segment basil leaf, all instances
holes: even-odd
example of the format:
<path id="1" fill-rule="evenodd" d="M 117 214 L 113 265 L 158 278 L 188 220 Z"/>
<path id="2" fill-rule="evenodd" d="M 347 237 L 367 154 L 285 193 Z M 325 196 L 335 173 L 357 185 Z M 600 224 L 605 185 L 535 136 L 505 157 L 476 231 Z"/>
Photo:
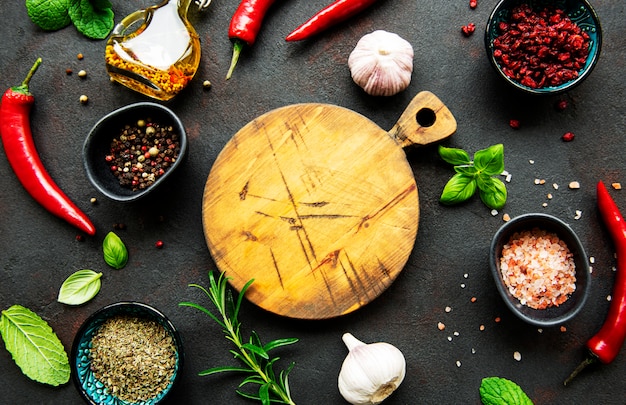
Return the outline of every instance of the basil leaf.
<path id="1" fill-rule="evenodd" d="M 492 209 L 501 209 L 505 205 L 507 198 L 507 190 L 505 185 L 500 179 L 496 178 L 490 178 L 491 182 L 491 187 L 485 190 L 481 188 L 479 194 L 481 199 L 486 206 Z"/>
<path id="2" fill-rule="evenodd" d="M 448 163 L 455 165 L 467 165 L 471 164 L 470 158 L 468 153 L 461 149 L 453 148 L 449 148 L 439 145 L 438 150 L 441 158 Z"/>
<path id="3" fill-rule="evenodd" d="M 476 187 L 476 182 L 473 177 L 469 177 L 458 173 L 451 178 L 445 186 L 439 201 L 445 204 L 455 204 L 467 200 L 475 193 Z"/>
<path id="4" fill-rule="evenodd" d="M 489 175 L 500 175 L 504 170 L 504 153 L 502 144 L 498 144 L 489 147 L 489 148 L 478 151 L 474 154 L 474 164 L 479 171 Z"/>
<path id="5" fill-rule="evenodd" d="M 479 391 L 480 392 L 481 400 L 484 405 L 533 405 L 533 403 L 523 390 L 515 383 L 507 379 L 496 377 L 489 377 L 482 380 Z"/>
<path id="6" fill-rule="evenodd" d="M 85 269 L 83 270 L 78 270 L 67 278 L 61 285 L 57 301 L 69 305 L 80 305 L 90 300 L 97 295 L 101 287 L 101 279 L 102 273 L 97 273 L 92 270 Z"/>
<path id="7" fill-rule="evenodd" d="M 53 31 L 58 30 L 67 26 L 72 22 L 68 13 L 68 9 L 70 6 L 70 0 L 27 0 L 25 2 L 27 13 L 32 22 L 44 30 L 49 31 Z"/>
<path id="8" fill-rule="evenodd" d="M 455 172 L 466 176 L 473 177 L 477 175 L 478 171 L 475 166 L 471 165 L 461 165 L 457 166 L 454 166 L 454 168 Z"/>
<path id="9" fill-rule="evenodd" d="M 119 269 L 123 268 L 126 264 L 128 259 L 128 252 L 125 245 L 119 237 L 113 232 L 109 232 L 105 238 L 103 242 L 103 249 L 104 259 L 107 264 L 115 269 Z"/>
<path id="10" fill-rule="evenodd" d="M 11 354 L 14 361 L 26 376 L 38 382 L 54 386 L 68 383 L 70 376 L 70 369 L 68 356 L 61 342 L 50 326 L 36 314 L 28 309 L 19 305 L 14 305 L 2 312 L 0 319 L 0 333 L 7 349 Z"/>
<path id="11" fill-rule="evenodd" d="M 80 33 L 91 39 L 102 39 L 106 38 L 113 28 L 114 24 L 114 14 L 111 7 L 104 7 L 108 5 L 103 1 L 94 2 L 94 4 L 89 0 L 74 0 L 71 4 L 68 11 L 72 21 Z"/>

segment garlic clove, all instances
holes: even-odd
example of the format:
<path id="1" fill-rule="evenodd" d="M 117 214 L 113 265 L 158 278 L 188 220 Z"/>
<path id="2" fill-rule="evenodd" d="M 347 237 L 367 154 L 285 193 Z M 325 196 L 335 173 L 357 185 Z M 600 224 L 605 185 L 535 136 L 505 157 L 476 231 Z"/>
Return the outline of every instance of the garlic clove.
<path id="1" fill-rule="evenodd" d="M 376 96 L 391 96 L 407 88 L 410 83 L 413 67 L 414 52 L 410 43 L 396 34 L 382 30 L 378 30 L 361 37 L 348 59 L 348 64 L 353 81 L 364 89 L 368 94 Z"/>
<path id="2" fill-rule="evenodd" d="M 349 351 L 342 365 L 338 380 L 338 386 L 341 394 L 350 404 L 367 405 L 375 405 L 380 403 L 395 391 L 404 379 L 406 372 L 405 358 L 399 349 L 390 344 L 382 342 L 366 344 L 357 339 L 349 333 L 345 333 L 342 338 Z"/>

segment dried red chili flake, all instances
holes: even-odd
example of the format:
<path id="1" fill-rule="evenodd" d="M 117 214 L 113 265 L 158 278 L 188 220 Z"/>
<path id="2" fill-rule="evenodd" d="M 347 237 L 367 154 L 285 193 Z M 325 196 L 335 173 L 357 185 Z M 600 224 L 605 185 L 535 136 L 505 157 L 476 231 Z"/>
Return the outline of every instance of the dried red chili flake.
<path id="1" fill-rule="evenodd" d="M 511 119 L 509 122 L 509 126 L 514 129 L 519 129 L 521 124 L 520 125 L 520 121 L 516 119 Z"/>
<path id="2" fill-rule="evenodd" d="M 570 19 L 562 9 L 547 7 L 537 11 L 533 10 L 527 3 L 513 8 L 509 21 L 499 23 L 498 28 L 500 35 L 493 40 L 494 55 L 504 74 L 513 80 L 523 85 L 534 89 L 560 85 L 578 77 L 580 71 L 585 65 L 589 52 L 590 40 L 589 35 Z"/>
<path id="3" fill-rule="evenodd" d="M 469 24 L 462 26 L 461 29 L 462 33 L 467 37 L 471 36 L 474 33 L 475 29 L 476 28 L 474 23 L 469 23 Z"/>
<path id="4" fill-rule="evenodd" d="M 570 132 L 566 132 L 566 133 L 561 136 L 563 137 L 561 137 L 564 142 L 568 142 L 573 141 L 575 136 L 574 133 Z"/>

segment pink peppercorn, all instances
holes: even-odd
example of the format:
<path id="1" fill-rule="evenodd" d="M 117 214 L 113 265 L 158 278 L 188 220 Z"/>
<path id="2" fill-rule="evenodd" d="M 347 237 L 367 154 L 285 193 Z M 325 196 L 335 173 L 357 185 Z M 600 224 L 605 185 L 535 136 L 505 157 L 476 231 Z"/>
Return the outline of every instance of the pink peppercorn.
<path id="1" fill-rule="evenodd" d="M 563 137 L 561 137 L 564 142 L 568 142 L 573 141 L 575 136 L 574 133 L 570 132 L 566 132 L 566 133 L 561 136 Z"/>
<path id="2" fill-rule="evenodd" d="M 461 27 L 461 30 L 464 36 L 468 37 L 472 35 L 474 33 L 475 29 L 475 25 L 474 23 L 470 23 Z"/>
<path id="3" fill-rule="evenodd" d="M 559 100 L 556 104 L 556 109 L 560 111 L 567 109 L 568 105 L 568 104 L 567 100 Z"/>
<path id="4" fill-rule="evenodd" d="M 155 243 L 155 247 L 159 249 L 160 249 L 164 246 L 164 242 L 161 240 L 157 240 Z"/>
<path id="5" fill-rule="evenodd" d="M 520 125 L 520 121 L 516 119 L 511 119 L 509 122 L 509 126 L 513 129 L 519 129 L 521 124 Z"/>
<path id="6" fill-rule="evenodd" d="M 475 9 L 477 6 L 477 0 L 470 0 L 469 2 L 469 6 L 471 9 Z"/>

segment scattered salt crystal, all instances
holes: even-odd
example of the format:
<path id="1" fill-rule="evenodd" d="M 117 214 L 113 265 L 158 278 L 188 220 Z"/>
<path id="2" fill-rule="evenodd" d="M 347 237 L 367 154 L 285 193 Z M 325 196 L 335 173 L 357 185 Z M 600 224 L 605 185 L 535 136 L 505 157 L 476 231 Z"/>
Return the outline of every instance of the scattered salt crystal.
<path id="1" fill-rule="evenodd" d="M 437 326 L 440 331 L 443 331 L 445 328 L 445 324 L 441 323 L 443 322 L 438 322 Z"/>
<path id="2" fill-rule="evenodd" d="M 591 256 L 589 257 L 589 261 L 591 264 L 595 263 L 595 257 Z"/>
<path id="3" fill-rule="evenodd" d="M 461 362 L 460 361 L 456 361 L 456 365 L 457 367 L 461 367 Z"/>
<path id="4" fill-rule="evenodd" d="M 472 354 L 475 354 L 476 352 L 475 348 L 472 348 L 471 351 Z"/>
<path id="5" fill-rule="evenodd" d="M 460 286 L 461 288 L 465 288 L 466 286 L 463 282 Z"/>
<path id="6" fill-rule="evenodd" d="M 593 268 L 591 265 L 589 268 L 589 273 L 592 274 L 593 272 Z"/>
<path id="7" fill-rule="evenodd" d="M 553 183 L 552 186 L 556 191 L 559 187 L 560 186 L 556 183 Z"/>
<path id="8" fill-rule="evenodd" d="M 458 337 L 460 335 L 459 332 L 455 331 L 453 334 L 453 335 Z"/>
<path id="9" fill-rule="evenodd" d="M 452 337 L 450 336 L 447 337 L 448 341 L 452 341 Z"/>
<path id="10" fill-rule="evenodd" d="M 548 199 L 552 199 L 553 197 L 554 196 L 550 193 L 548 193 L 547 196 Z"/>
<path id="11" fill-rule="evenodd" d="M 616 190 L 621 190 L 622 186 L 621 188 L 621 183 L 615 182 L 616 183 L 612 183 L 612 187 Z"/>
<path id="12" fill-rule="evenodd" d="M 570 185 L 568 185 L 570 189 L 579 189 L 580 187 L 580 183 L 577 181 L 573 181 L 568 184 Z"/>
<path id="13" fill-rule="evenodd" d="M 502 215 L 504 216 L 502 217 L 503 221 L 508 222 L 511 218 L 509 214 L 506 213 Z"/>
<path id="14" fill-rule="evenodd" d="M 539 328 L 538 331 L 538 333 L 543 333 L 543 329 L 541 328 Z"/>
<path id="15" fill-rule="evenodd" d="M 517 352 L 514 352 L 513 356 L 516 361 L 521 361 L 521 359 L 522 357 L 520 352 L 516 351 Z"/>
<path id="16" fill-rule="evenodd" d="M 462 276 L 467 279 L 469 275 L 466 273 Z"/>
<path id="17" fill-rule="evenodd" d="M 612 300 L 612 296 L 610 295 L 607 296 L 607 301 L 611 302 L 610 301 Z"/>
<path id="18" fill-rule="evenodd" d="M 546 208 L 548 205 L 548 203 L 544 202 L 543 204 L 542 202 L 542 207 Z"/>
<path id="19" fill-rule="evenodd" d="M 495 216 L 499 213 L 498 212 L 496 209 L 492 209 L 491 211 L 491 215 L 494 216 Z"/>
<path id="20" fill-rule="evenodd" d="M 481 331 L 484 331 L 485 330 L 485 326 L 481 324 L 479 327 L 480 332 Z"/>
<path id="21" fill-rule="evenodd" d="M 535 178 L 534 183 L 534 184 L 538 185 L 541 184 L 541 180 L 537 178 Z"/>
<path id="22" fill-rule="evenodd" d="M 452 308 L 448 306 L 445 308 L 445 312 L 448 313 L 452 311 Z"/>
<path id="23" fill-rule="evenodd" d="M 536 162 L 534 160 L 530 159 L 529 162 L 530 164 L 534 164 Z"/>
<path id="24" fill-rule="evenodd" d="M 580 210 L 576 210 L 575 213 L 574 219 L 578 220 L 579 219 L 582 217 L 582 211 Z"/>
<path id="25" fill-rule="evenodd" d="M 507 174 L 505 178 L 505 181 L 509 183 L 511 182 L 512 176 L 511 174 Z"/>

